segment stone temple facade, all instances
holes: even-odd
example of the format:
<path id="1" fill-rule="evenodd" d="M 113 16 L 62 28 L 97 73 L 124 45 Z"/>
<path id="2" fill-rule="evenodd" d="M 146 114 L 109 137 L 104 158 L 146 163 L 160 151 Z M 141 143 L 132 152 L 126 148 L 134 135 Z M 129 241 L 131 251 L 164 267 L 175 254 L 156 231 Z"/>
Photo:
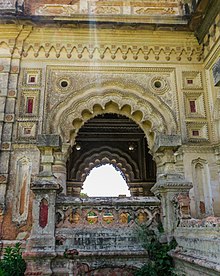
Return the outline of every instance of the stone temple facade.
<path id="1" fill-rule="evenodd" d="M 134 229 L 137 223 L 145 223 L 146 227 L 155 227 L 161 219 L 168 240 L 174 236 L 178 244 L 177 250 L 171 252 L 177 268 L 181 268 L 187 276 L 220 275 L 220 48 L 220 0 L 161 0 L 74 0 L 53 1 L 49 0 L 8 0 L 0 2 L 0 227 L 1 249 L 20 240 L 24 250 L 23 255 L 27 263 L 26 275 L 132 275 L 132 271 L 146 262 L 147 256 L 141 245 L 137 242 Z M 111 164 L 120 170 L 130 189 L 131 197 L 105 198 L 80 198 L 84 180 L 92 169 L 103 164 Z"/>

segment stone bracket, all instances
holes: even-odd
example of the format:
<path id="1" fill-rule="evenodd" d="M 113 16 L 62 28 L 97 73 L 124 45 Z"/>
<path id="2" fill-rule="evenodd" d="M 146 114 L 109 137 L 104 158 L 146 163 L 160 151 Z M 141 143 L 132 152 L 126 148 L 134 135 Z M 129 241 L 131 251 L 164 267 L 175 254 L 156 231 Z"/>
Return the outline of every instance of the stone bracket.
<path id="1" fill-rule="evenodd" d="M 61 148 L 61 140 L 59 135 L 51 134 L 42 134 L 37 136 L 37 145 L 39 149 L 44 148 L 50 147 L 49 148 L 57 149 Z"/>
<path id="2" fill-rule="evenodd" d="M 176 150 L 182 145 L 181 136 L 179 135 L 167 135 L 161 134 L 156 137 L 156 140 L 153 148 L 152 151 L 156 153 L 159 152 L 161 152 L 166 149 L 171 149 Z"/>

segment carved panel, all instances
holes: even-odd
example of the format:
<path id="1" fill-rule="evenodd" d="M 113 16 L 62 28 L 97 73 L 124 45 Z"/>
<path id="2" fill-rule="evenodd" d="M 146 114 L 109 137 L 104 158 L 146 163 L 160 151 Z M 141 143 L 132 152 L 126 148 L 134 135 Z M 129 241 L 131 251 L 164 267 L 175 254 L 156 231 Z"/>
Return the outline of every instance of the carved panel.
<path id="1" fill-rule="evenodd" d="M 36 139 L 37 129 L 37 122 L 18 122 L 17 135 L 18 140 L 27 141 L 33 140 Z"/>
<path id="2" fill-rule="evenodd" d="M 156 68 L 157 76 L 155 76 L 155 69 L 147 68 L 132 68 L 135 70 L 131 70 L 124 68 L 120 68 L 121 70 L 117 68 L 100 69 L 98 73 L 96 68 L 88 68 L 76 67 L 74 68 L 53 68 L 49 71 L 48 88 L 48 92 L 49 107 L 52 108 L 57 101 L 58 98 L 62 100 L 65 96 L 64 94 L 76 93 L 86 87 L 90 88 L 92 85 L 107 86 L 114 86 L 127 84 L 135 89 L 141 94 L 147 97 L 149 90 L 153 92 L 157 98 L 158 96 L 168 104 L 168 97 L 171 108 L 175 102 L 175 93 L 172 92 L 171 82 L 175 83 L 172 74 L 173 70 Z M 58 94 L 62 93 L 62 96 Z"/>
<path id="3" fill-rule="evenodd" d="M 122 9 L 123 11 L 122 7 L 115 5 L 98 5 L 96 4 L 98 2 L 94 3 L 94 4 L 90 3 L 89 8 L 89 12 L 92 14 L 99 14 L 97 15 L 106 14 L 113 14 L 117 15 L 121 14 Z"/>
<path id="4" fill-rule="evenodd" d="M 201 72 L 199 71 L 185 71 L 183 72 L 182 73 L 182 88 L 185 89 L 189 89 L 187 90 L 194 89 L 203 89 L 202 76 Z"/>
<path id="5" fill-rule="evenodd" d="M 170 126 L 171 121 L 178 119 L 178 110 L 176 96 L 176 82 L 174 73 L 174 69 L 170 68 L 165 69 L 159 68 L 116 68 L 112 67 L 104 68 L 82 67 L 64 68 L 48 67 L 48 73 L 45 109 L 51 115 L 45 114 L 50 121 L 47 125 L 58 123 L 56 118 L 51 118 L 58 113 L 58 109 L 65 109 L 65 122 L 63 122 L 61 128 L 63 129 L 74 124 L 68 118 L 70 113 L 76 113 L 78 109 L 83 109 L 74 117 L 83 122 L 85 118 L 81 119 L 82 114 L 89 113 L 85 116 L 89 120 L 88 115 L 94 116 L 93 107 L 96 103 L 104 107 L 107 103 L 106 100 L 119 103 L 119 109 L 126 105 L 131 105 L 132 114 L 142 114 L 142 119 L 139 115 L 141 122 L 145 117 L 152 118 L 152 122 L 159 131 L 160 127 L 156 127 L 159 123 L 166 115 L 167 111 L 172 115 L 173 119 L 169 119 L 169 123 L 166 127 Z M 83 101 L 78 102 L 74 101 L 74 96 L 78 94 L 85 97 Z M 158 105 L 162 108 L 161 119 L 156 119 L 156 114 L 160 111 L 157 109 Z M 143 109 L 137 110 L 137 106 L 143 104 Z M 59 118 L 59 124 L 63 119 L 63 114 Z M 63 80 L 64 82 L 64 87 L 60 87 Z M 106 97 L 103 96 L 104 90 L 106 91 Z M 137 101 L 130 98 L 137 97 Z M 162 112 L 162 109 L 166 109 L 166 111 Z M 71 101 L 73 105 L 70 107 Z M 157 77 L 155 77 L 155 71 L 156 73 Z"/>
<path id="6" fill-rule="evenodd" d="M 71 206 L 66 206 L 60 209 L 60 208 L 57 209 L 56 218 L 57 219 L 56 224 L 56 228 L 73 228 L 77 227 L 79 228 L 83 226 L 84 228 L 105 227 L 111 228 L 112 227 L 124 227 L 133 226 L 137 223 L 138 225 L 143 223 L 148 226 L 155 220 L 157 215 L 159 211 L 156 207 L 144 208 L 140 207 L 135 208 L 125 207 L 120 206 L 120 210 L 116 207 L 97 206 L 93 208 L 85 207 L 78 208 L 70 205 Z"/>
<path id="7" fill-rule="evenodd" d="M 22 70 L 22 85 L 26 87 L 37 87 L 41 86 L 42 78 L 42 69 L 34 68 L 26 68 Z"/>
<path id="8" fill-rule="evenodd" d="M 145 0 L 139 1 L 122 1 L 112 1 L 105 0 L 101 1 L 91 0 L 86 0 L 82 1 L 71 1 L 70 3 L 66 3 L 60 4 L 61 3 L 47 4 L 38 4 L 35 10 L 35 15 L 44 15 L 67 16 L 71 16 L 75 14 L 86 15 L 90 14 L 90 16 L 94 14 L 99 15 L 127 15 L 146 15 L 150 16 L 155 15 L 179 15 L 183 13 L 182 7 L 177 0 L 167 1 L 152 1 Z"/>
<path id="9" fill-rule="evenodd" d="M 192 161 L 193 183 L 193 199 L 191 203 L 194 207 L 196 212 L 196 216 L 201 218 L 201 217 L 213 215 L 213 203 L 211 187 L 210 178 L 210 173 L 208 163 L 206 160 L 202 159 L 200 157 Z"/>
<path id="10" fill-rule="evenodd" d="M 28 215 L 29 195 L 30 185 L 32 166 L 32 164 L 28 158 L 24 156 L 17 161 L 16 171 L 16 175 L 15 192 L 13 204 L 13 215 L 12 220 L 21 223 L 21 222 L 26 220 Z"/>
<path id="11" fill-rule="evenodd" d="M 78 5 L 74 5 L 52 4 L 45 4 L 37 9 L 35 13 L 37 15 L 41 15 L 48 16 L 53 15 L 66 16 L 70 16 L 80 11 Z"/>
<path id="12" fill-rule="evenodd" d="M 146 15 L 150 16 L 155 15 L 175 15 L 179 13 L 178 7 L 172 8 L 174 7 L 163 7 L 158 6 L 156 7 L 149 7 L 145 8 L 135 7 L 133 9 L 133 13 L 139 15 Z"/>
<path id="13" fill-rule="evenodd" d="M 24 90 L 21 92 L 20 105 L 20 110 L 19 115 L 22 117 L 37 117 L 39 114 L 39 99 L 40 91 L 38 90 Z"/>
<path id="14" fill-rule="evenodd" d="M 206 122 L 187 122 L 187 129 L 188 139 L 194 141 L 208 140 L 209 139 L 208 134 L 208 126 Z"/>
<path id="15" fill-rule="evenodd" d="M 189 118 L 205 118 L 206 116 L 205 108 L 204 103 L 204 98 L 203 93 L 197 93 L 189 92 L 185 93 L 184 92 L 185 105 L 185 109 L 186 117 Z"/>

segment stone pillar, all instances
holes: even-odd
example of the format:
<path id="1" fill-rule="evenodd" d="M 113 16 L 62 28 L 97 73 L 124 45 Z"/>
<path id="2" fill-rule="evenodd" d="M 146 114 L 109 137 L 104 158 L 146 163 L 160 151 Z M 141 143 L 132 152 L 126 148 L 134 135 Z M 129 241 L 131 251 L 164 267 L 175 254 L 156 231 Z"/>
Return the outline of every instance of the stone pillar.
<path id="1" fill-rule="evenodd" d="M 55 149 L 60 149 L 60 140 L 58 135 L 39 135 L 38 138 L 37 145 L 41 153 L 41 170 L 39 174 L 33 182 L 31 188 L 34 194 L 33 207 L 33 222 L 31 234 L 27 242 L 26 250 L 23 255 L 27 263 L 27 267 L 25 275 L 52 275 L 51 264 L 51 260 L 56 256 L 55 247 L 55 209 L 56 195 L 61 189 L 56 177 L 52 173 L 52 165 L 54 161 L 53 153 Z"/>
<path id="2" fill-rule="evenodd" d="M 179 162 L 177 162 L 178 166 L 176 166 L 176 157 L 178 154 L 177 150 L 181 145 L 181 137 L 177 135 L 161 135 L 157 137 L 153 150 L 152 148 L 153 155 L 157 165 L 157 180 L 156 184 L 152 187 L 151 191 L 157 196 L 161 199 L 162 209 L 163 214 L 162 217 L 162 221 L 164 229 L 168 236 L 172 236 L 176 227 L 177 227 L 178 221 L 179 211 L 176 202 L 179 198 L 185 197 L 187 198 L 189 191 L 192 186 L 191 182 L 186 181 L 183 174 L 180 170 Z M 184 217 L 189 217 L 191 214 L 185 214 Z M 185 207 L 184 210 L 188 210 Z"/>
<path id="3" fill-rule="evenodd" d="M 69 144 L 63 144 L 62 147 L 61 151 L 58 151 L 54 152 L 54 158 L 55 158 L 53 167 L 52 168 L 53 173 L 58 180 L 62 188 L 62 193 L 66 195 L 67 191 L 66 184 L 66 176 L 67 172 L 66 167 L 67 157 L 69 156 L 71 147 L 70 146 Z"/>

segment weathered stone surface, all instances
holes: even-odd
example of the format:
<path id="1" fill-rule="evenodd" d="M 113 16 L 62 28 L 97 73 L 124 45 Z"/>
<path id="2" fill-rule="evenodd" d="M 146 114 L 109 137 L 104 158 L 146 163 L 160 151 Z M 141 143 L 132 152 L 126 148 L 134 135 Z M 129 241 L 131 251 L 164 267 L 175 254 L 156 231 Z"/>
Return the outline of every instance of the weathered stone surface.
<path id="1" fill-rule="evenodd" d="M 175 232 L 175 237 L 178 243 L 178 248 L 170 254 L 175 258 L 178 265 L 176 266 L 180 267 L 181 261 L 185 266 L 185 272 L 188 273 L 192 270 L 193 275 L 199 275 L 200 272 L 204 275 L 219 275 L 220 271 L 220 267 L 219 263 L 220 255 L 219 245 L 220 241 L 219 235 L 220 229 L 220 219 L 213 217 L 209 217 L 204 219 L 199 220 L 197 219 L 183 220 L 180 225 Z M 192 263 L 196 264 L 195 268 Z"/>
<path id="2" fill-rule="evenodd" d="M 51 0 L 27 1 L 12 1 L 0 1 L 0 191 L 0 236 L 6 245 L 17 239 L 28 239 L 25 256 L 28 263 L 27 276 L 36 273 L 62 275 L 90 269 L 94 275 L 102 273 L 111 274 L 109 267 L 114 264 L 113 275 L 127 273 L 127 268 L 122 272 L 122 266 L 126 263 L 128 267 L 138 266 L 147 260 L 132 232 L 137 222 L 144 222 L 152 228 L 160 215 L 168 240 L 174 233 L 181 248 L 173 254 L 177 266 L 184 265 L 186 275 L 219 275 L 219 223 L 217 218 L 205 218 L 210 215 L 220 216 L 220 148 L 220 105 L 219 78 L 220 17 L 218 0 L 211 1 L 209 6 L 207 0 L 195 1 L 116 1 L 76 1 L 61 0 L 58 4 Z M 65 196 L 57 196 L 61 184 L 65 195 L 67 181 L 71 181 L 68 174 L 78 161 L 78 177 L 72 194 L 79 196 L 83 183 L 91 168 L 101 165 L 100 154 L 104 161 L 109 160 L 131 180 L 131 192 L 135 195 L 144 195 L 143 185 L 146 181 L 145 175 L 135 163 L 134 156 L 148 169 L 154 171 L 148 184 L 155 184 L 152 190 L 160 199 L 144 198 L 87 199 L 83 200 Z M 156 170 L 144 157 L 144 152 L 137 147 L 137 137 L 126 137 L 125 151 L 115 149 L 114 145 L 106 150 L 111 154 L 105 155 L 105 150 L 95 152 L 88 138 L 91 132 L 87 131 L 86 156 L 81 151 L 71 164 L 70 151 L 76 144 L 80 129 L 91 119 L 107 115 L 125 116 L 143 131 L 148 145 L 147 149 L 156 163 Z M 196 35 L 188 28 L 188 19 L 192 10 Z M 99 126 L 109 131 L 103 119 Z M 68 258 L 62 256 L 67 246 Z M 102 137 L 96 134 L 96 138 L 103 144 Z M 25 18 L 27 13 L 35 16 Z M 124 126 L 120 124 L 121 134 Z M 140 182 L 135 178 L 138 173 Z M 69 150 L 63 150 L 64 144 Z M 105 270 L 100 268 L 107 265 Z"/>
<path id="3" fill-rule="evenodd" d="M 176 149 L 182 145 L 181 136 L 179 135 L 158 135 L 156 138 L 156 139 L 153 150 L 156 152 L 158 151 L 162 151 L 169 148 Z"/>
<path id="4" fill-rule="evenodd" d="M 51 134 L 50 135 L 46 134 L 40 134 L 42 135 L 38 135 L 37 140 L 37 146 L 40 147 L 44 147 L 59 148 L 61 146 L 61 142 L 60 137 L 59 135 L 55 135 Z"/>

